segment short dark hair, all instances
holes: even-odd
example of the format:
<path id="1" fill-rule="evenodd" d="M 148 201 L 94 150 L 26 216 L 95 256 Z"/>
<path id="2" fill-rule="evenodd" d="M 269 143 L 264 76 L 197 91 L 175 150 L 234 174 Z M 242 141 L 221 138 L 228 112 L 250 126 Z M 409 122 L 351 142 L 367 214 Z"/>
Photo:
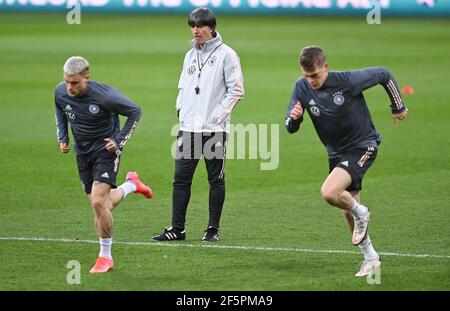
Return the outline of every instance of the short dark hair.
<path id="1" fill-rule="evenodd" d="M 299 62 L 302 67 L 303 68 L 307 70 L 313 70 L 316 65 L 320 66 L 326 63 L 326 57 L 323 51 L 320 47 L 316 46 L 306 46 L 308 47 L 304 47 L 300 53 Z"/>
<path id="2" fill-rule="evenodd" d="M 215 30 L 216 26 L 216 19 L 215 15 L 211 9 L 203 7 L 202 8 L 198 8 L 192 11 L 189 16 L 188 21 L 188 25 L 191 27 L 195 27 L 195 26 L 199 27 L 206 26 L 210 27 L 213 31 L 213 33 L 212 33 L 215 38 L 216 34 Z"/>

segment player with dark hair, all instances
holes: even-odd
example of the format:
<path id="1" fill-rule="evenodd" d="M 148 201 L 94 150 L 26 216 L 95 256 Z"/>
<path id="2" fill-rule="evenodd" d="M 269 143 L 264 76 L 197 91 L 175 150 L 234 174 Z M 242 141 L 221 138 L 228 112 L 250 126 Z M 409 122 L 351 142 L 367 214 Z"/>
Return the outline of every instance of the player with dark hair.
<path id="1" fill-rule="evenodd" d="M 208 176 L 209 188 L 209 220 L 202 242 L 214 242 L 219 240 L 219 230 L 220 220 L 225 199 L 225 163 L 227 136 L 229 132 L 230 116 L 233 109 L 239 100 L 243 98 L 244 93 L 243 80 L 239 58 L 235 51 L 223 42 L 221 36 L 216 30 L 216 19 L 214 14 L 209 8 L 197 8 L 189 14 L 188 21 L 193 38 L 191 42 L 192 47 L 185 56 L 178 86 L 178 96 L 176 102 L 176 108 L 180 123 L 180 129 L 177 140 L 172 202 L 172 224 L 159 235 L 152 237 L 154 241 L 184 240 L 186 236 L 185 229 L 186 214 L 191 194 L 191 183 L 200 157 L 204 155 Z"/>
<path id="2" fill-rule="evenodd" d="M 381 265 L 380 259 L 372 244 L 368 232 L 370 210 L 360 203 L 360 192 L 364 175 L 376 158 L 378 147 L 381 141 L 381 137 L 376 131 L 369 111 L 363 95 L 363 91 L 381 83 L 390 97 L 392 117 L 395 125 L 406 117 L 408 110 L 404 104 L 396 81 L 387 68 L 376 67 L 359 70 L 342 72 L 330 72 L 325 55 L 320 47 L 313 46 L 303 48 L 300 54 L 300 66 L 304 76 L 296 81 L 285 118 L 287 131 L 292 134 L 298 131 L 303 118 L 304 110 L 308 112 L 318 135 L 327 150 L 329 161 L 329 174 L 322 186 L 321 193 L 326 202 L 343 210 L 344 217 L 352 231 L 352 243 L 359 246 L 364 255 L 364 261 L 356 276 L 361 277 L 373 274 Z"/>

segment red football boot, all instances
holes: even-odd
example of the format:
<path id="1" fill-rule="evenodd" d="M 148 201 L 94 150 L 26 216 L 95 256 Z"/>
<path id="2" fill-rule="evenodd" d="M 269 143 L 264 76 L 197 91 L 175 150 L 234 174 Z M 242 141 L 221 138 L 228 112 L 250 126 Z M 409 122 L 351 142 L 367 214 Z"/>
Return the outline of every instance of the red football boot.
<path id="1" fill-rule="evenodd" d="M 139 193 L 144 195 L 146 198 L 150 199 L 153 197 L 153 193 L 151 188 L 143 183 L 139 178 L 137 172 L 128 172 L 126 176 L 126 180 L 131 182 L 135 184 L 136 188 L 136 189 L 135 193 Z"/>

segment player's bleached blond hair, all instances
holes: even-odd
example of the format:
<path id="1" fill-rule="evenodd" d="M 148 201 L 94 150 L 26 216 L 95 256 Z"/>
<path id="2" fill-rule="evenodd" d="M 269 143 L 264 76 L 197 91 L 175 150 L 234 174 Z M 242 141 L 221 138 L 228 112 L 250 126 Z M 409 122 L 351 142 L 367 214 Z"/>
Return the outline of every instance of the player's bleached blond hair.
<path id="1" fill-rule="evenodd" d="M 89 72 L 89 62 L 84 58 L 80 56 L 73 56 L 69 58 L 68 58 L 65 63 L 63 68 L 64 74 L 69 75 L 76 75 L 78 74 L 83 75 Z"/>

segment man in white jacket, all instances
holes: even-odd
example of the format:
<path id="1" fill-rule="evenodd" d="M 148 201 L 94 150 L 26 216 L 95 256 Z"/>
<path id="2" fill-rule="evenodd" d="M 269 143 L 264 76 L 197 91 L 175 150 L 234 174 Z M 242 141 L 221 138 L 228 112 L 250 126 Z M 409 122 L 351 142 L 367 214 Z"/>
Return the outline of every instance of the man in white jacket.
<path id="1" fill-rule="evenodd" d="M 222 42 L 222 38 L 216 30 L 216 19 L 214 14 L 209 8 L 198 8 L 191 12 L 188 19 L 188 23 L 191 28 L 193 39 L 191 43 L 193 47 L 186 53 L 178 86 L 179 92 L 176 103 L 176 107 L 180 123 L 180 129 L 177 142 L 173 188 L 172 224 L 163 233 L 152 238 L 156 241 L 185 240 L 185 223 L 187 207 L 190 199 L 192 179 L 200 157 L 204 155 L 208 175 L 209 189 L 209 224 L 201 241 L 210 242 L 218 241 L 219 224 L 225 197 L 225 179 L 224 170 L 227 136 L 229 132 L 230 115 L 233 108 L 244 95 L 243 78 L 239 58 L 234 50 Z"/>

